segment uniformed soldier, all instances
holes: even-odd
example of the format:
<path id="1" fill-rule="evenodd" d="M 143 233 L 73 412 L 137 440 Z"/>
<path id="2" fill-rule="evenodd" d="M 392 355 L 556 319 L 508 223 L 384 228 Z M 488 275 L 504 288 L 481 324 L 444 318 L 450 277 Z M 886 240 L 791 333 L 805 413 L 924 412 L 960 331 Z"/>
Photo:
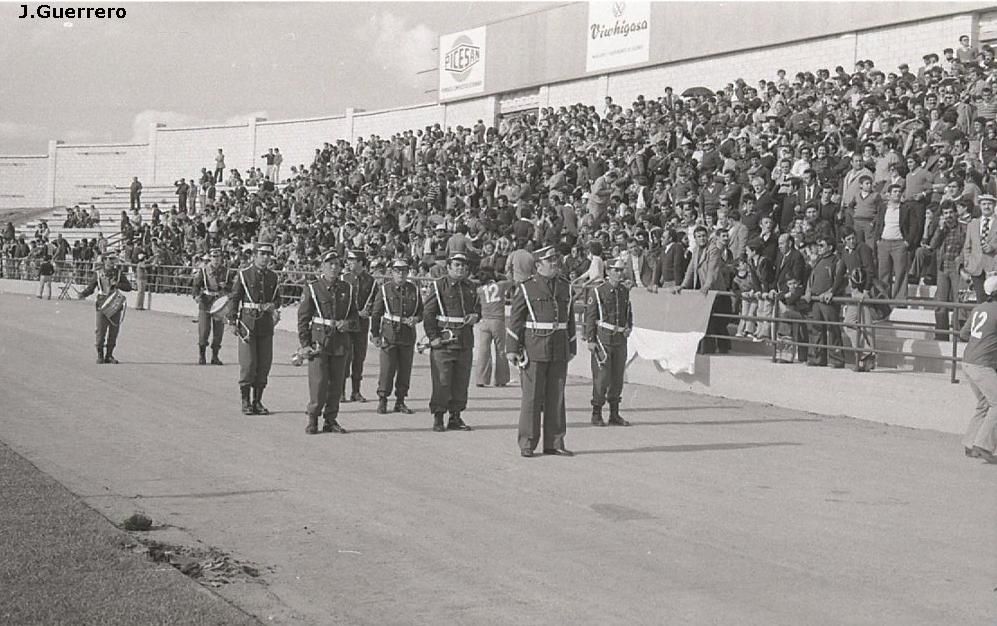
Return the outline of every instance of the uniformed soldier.
<path id="1" fill-rule="evenodd" d="M 218 356 L 224 333 L 224 320 L 213 317 L 210 312 L 211 307 L 220 296 L 230 291 L 229 272 L 220 248 L 212 248 L 209 254 L 210 261 L 193 275 L 192 293 L 198 304 L 198 331 L 199 365 L 206 365 L 206 351 L 210 337 L 212 354 L 211 365 L 223 365 Z"/>
<path id="2" fill-rule="evenodd" d="M 345 379 L 351 344 L 358 336 L 355 331 L 359 324 L 358 312 L 355 305 L 354 287 L 340 277 L 341 263 L 337 251 L 331 250 L 322 257 L 319 278 L 309 284 L 302 296 L 298 311 L 298 331 L 299 343 L 303 350 L 309 349 L 314 356 L 310 360 L 308 367 L 310 400 L 307 406 L 308 423 L 305 432 L 309 434 L 316 434 L 318 417 L 321 413 L 324 419 L 323 432 L 347 433 L 337 422 L 340 403 L 340 392 Z"/>
<path id="3" fill-rule="evenodd" d="M 560 255 L 552 245 L 534 252 L 537 262 L 537 273 L 520 284 L 515 292 L 507 325 L 507 359 L 521 367 L 522 397 L 518 441 L 522 456 L 532 457 L 541 437 L 541 413 L 543 413 L 543 454 L 574 456 L 564 445 L 566 426 L 564 395 L 568 362 L 577 352 L 571 285 L 560 274 Z"/>
<path id="4" fill-rule="evenodd" d="M 253 264 L 246 268 L 238 270 L 233 280 L 233 287 L 228 321 L 233 327 L 233 333 L 240 337 L 239 353 L 240 373 L 239 383 L 242 401 L 242 413 L 248 415 L 268 415 L 269 411 L 261 402 L 273 358 L 273 340 L 274 328 L 280 317 L 279 307 L 280 301 L 278 274 L 269 269 L 273 254 L 273 244 L 260 242 L 256 244 Z"/>
<path id="5" fill-rule="evenodd" d="M 409 390 L 416 337 L 416 324 L 423 318 L 423 302 L 417 286 L 408 280 L 409 264 L 405 259 L 396 259 L 391 266 L 391 281 L 380 286 L 375 296 L 370 319 L 371 327 L 370 332 L 375 344 L 379 347 L 379 379 L 377 393 L 379 399 L 377 412 L 385 415 L 388 411 L 388 399 L 394 389 L 396 401 L 393 410 L 397 413 L 410 414 L 414 412 L 403 402 Z"/>
<path id="6" fill-rule="evenodd" d="M 468 260 L 464 253 L 456 252 L 447 260 L 448 275 L 432 282 L 430 295 L 424 305 L 423 325 L 431 350 L 432 395 L 430 402 L 430 409 L 434 417 L 433 431 L 440 432 L 447 430 L 472 430 L 461 418 L 461 412 L 466 408 L 468 388 L 473 362 L 474 326 L 480 319 L 481 309 L 474 286 L 468 281 Z M 443 418 L 446 411 L 450 413 L 448 424 L 444 427 Z"/>
<path id="7" fill-rule="evenodd" d="M 97 364 L 119 364 L 113 354 L 120 328 L 125 316 L 126 304 L 122 292 L 130 292 L 133 288 L 124 273 L 118 266 L 116 257 L 108 255 L 103 258 L 103 265 L 95 271 L 94 276 L 86 287 L 79 295 L 79 299 L 84 299 L 96 291 L 96 336 Z"/>
<path id="8" fill-rule="evenodd" d="M 359 312 L 359 323 L 355 331 L 356 335 L 353 339 L 351 353 L 347 363 L 347 375 L 352 383 L 352 392 L 349 397 L 349 401 L 367 402 L 361 391 L 361 386 L 364 364 L 367 354 L 367 334 L 370 329 L 370 312 L 373 301 L 375 282 L 373 277 L 365 269 L 365 255 L 363 251 L 355 250 L 350 250 L 347 255 L 347 272 L 344 276 L 345 280 L 353 286 L 356 303 L 356 307 Z M 344 380 L 343 392 L 342 397 L 346 399 L 345 384 Z"/>
<path id="9" fill-rule="evenodd" d="M 633 327 L 632 310 L 628 287 L 621 281 L 627 266 L 626 260 L 617 258 L 607 266 L 607 280 L 602 284 L 592 288 L 588 298 L 585 313 L 585 335 L 591 355 L 591 365 L 593 385 L 592 408 L 592 425 L 605 426 L 602 415 L 602 408 L 608 399 L 610 407 L 609 426 L 629 426 L 629 422 L 620 416 L 619 409 L 625 368 L 627 361 L 627 341 Z"/>

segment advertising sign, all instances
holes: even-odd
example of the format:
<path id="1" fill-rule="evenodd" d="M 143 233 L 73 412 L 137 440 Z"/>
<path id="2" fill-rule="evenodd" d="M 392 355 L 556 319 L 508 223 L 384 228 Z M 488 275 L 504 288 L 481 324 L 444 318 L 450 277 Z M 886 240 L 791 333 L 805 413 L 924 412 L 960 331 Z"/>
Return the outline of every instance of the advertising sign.
<path id="1" fill-rule="evenodd" d="M 588 13 L 586 72 L 599 71 L 648 61 L 650 45 L 650 2 L 621 2 L 590 2 Z"/>
<path id="2" fill-rule="evenodd" d="M 482 93 L 485 87 L 486 33 L 485 26 L 470 30 L 441 36 L 439 42 L 439 99 L 444 100 Z"/>

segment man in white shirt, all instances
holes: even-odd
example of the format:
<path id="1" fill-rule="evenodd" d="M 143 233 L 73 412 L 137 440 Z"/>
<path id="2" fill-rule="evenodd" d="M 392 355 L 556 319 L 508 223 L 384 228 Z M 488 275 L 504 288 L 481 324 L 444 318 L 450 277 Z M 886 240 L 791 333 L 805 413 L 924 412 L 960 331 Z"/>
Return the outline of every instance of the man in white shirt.
<path id="1" fill-rule="evenodd" d="M 901 201 L 902 187 L 894 184 L 888 188 L 885 206 L 876 217 L 873 228 L 873 233 L 876 244 L 880 280 L 885 284 L 890 285 L 892 276 L 891 298 L 907 299 L 907 277 L 910 265 L 910 250 L 917 245 L 921 235 L 912 231 L 920 231 L 919 224 L 912 223 L 912 216 L 919 221 L 919 216 L 914 216 L 910 206 Z"/>

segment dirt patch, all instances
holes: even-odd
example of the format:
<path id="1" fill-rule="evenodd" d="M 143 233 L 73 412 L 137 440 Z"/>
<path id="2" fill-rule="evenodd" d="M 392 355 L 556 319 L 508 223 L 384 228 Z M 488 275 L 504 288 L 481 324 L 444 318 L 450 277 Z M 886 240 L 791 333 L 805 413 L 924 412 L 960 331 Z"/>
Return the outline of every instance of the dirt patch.
<path id="1" fill-rule="evenodd" d="M 238 582 L 263 582 L 263 575 L 274 571 L 273 567 L 263 567 L 251 562 L 238 560 L 218 549 L 211 547 L 191 547 L 171 544 L 143 538 L 135 538 L 136 542 L 127 544 L 125 548 L 142 555 L 154 562 L 168 564 L 203 585 L 215 588 Z"/>

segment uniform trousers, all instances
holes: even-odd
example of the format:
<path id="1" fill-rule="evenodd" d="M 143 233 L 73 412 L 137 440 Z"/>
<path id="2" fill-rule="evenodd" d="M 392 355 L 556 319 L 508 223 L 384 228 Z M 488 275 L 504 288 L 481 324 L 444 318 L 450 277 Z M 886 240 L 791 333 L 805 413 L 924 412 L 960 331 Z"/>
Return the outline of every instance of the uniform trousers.
<path id="1" fill-rule="evenodd" d="M 317 417 L 321 414 L 326 420 L 337 419 L 340 406 L 340 393 L 345 377 L 348 354 L 334 355 L 323 352 L 308 362 L 308 370 L 310 400 L 306 409 L 307 415 Z"/>
<path id="2" fill-rule="evenodd" d="M 432 384 L 432 393 L 430 401 L 430 411 L 434 414 L 449 411 L 451 414 L 465 410 L 467 404 L 468 390 L 473 362 L 473 350 L 469 348 L 465 349 L 440 348 L 432 349 L 430 357 Z"/>
<path id="3" fill-rule="evenodd" d="M 962 363 L 962 369 L 977 400 L 976 410 L 970 421 L 967 431 L 963 439 L 964 446 L 968 448 L 979 447 L 993 454 L 997 448 L 997 368 L 967 363 Z"/>
<path id="4" fill-rule="evenodd" d="M 385 345 L 379 351 L 379 376 L 377 394 L 379 398 L 387 399 L 394 389 L 396 400 L 404 400 L 409 391 L 413 361 L 414 345 Z"/>
<path id="5" fill-rule="evenodd" d="M 240 367 L 240 374 L 239 383 L 240 387 L 247 386 L 262 388 L 266 386 L 273 359 L 273 335 L 260 336 L 251 334 L 245 341 L 240 341 L 238 352 Z"/>
<path id="6" fill-rule="evenodd" d="M 112 352 L 115 347 L 121 323 L 124 317 L 124 312 L 123 310 L 116 315 L 110 321 L 99 309 L 96 313 L 96 349 L 101 350 L 106 348 L 108 352 Z"/>
<path id="7" fill-rule="evenodd" d="M 520 449 L 535 450 L 541 436 L 541 412 L 543 416 L 543 449 L 558 449 L 564 447 L 564 438 L 566 431 L 566 415 L 564 395 L 568 365 L 566 361 L 556 361 L 540 362 L 531 360 L 521 374 L 522 397 L 518 439 Z"/>
<path id="8" fill-rule="evenodd" d="M 353 334 L 352 347 L 347 362 L 347 368 L 346 372 L 347 376 L 352 382 L 352 391 L 359 394 L 363 375 L 364 363 L 367 355 L 368 347 L 367 337 L 370 329 L 370 323 L 369 319 L 361 319 L 359 331 Z M 343 388 L 345 394 L 345 378 Z"/>
<path id="9" fill-rule="evenodd" d="M 199 335 L 198 346 L 203 347 L 208 346 L 210 337 L 210 343 L 213 350 L 217 350 L 220 348 L 225 327 L 225 320 L 216 319 L 207 311 L 199 310 L 198 317 L 198 331 Z"/>
<path id="10" fill-rule="evenodd" d="M 505 324 L 504 319 L 494 318 L 483 318 L 477 326 L 478 338 L 476 343 L 479 347 L 478 360 L 476 366 L 476 382 L 480 385 L 487 385 L 492 381 L 493 361 L 492 348 L 494 344 L 494 382 L 496 386 L 508 384 L 510 377 L 510 371 L 509 364 L 505 357 Z"/>
<path id="11" fill-rule="evenodd" d="M 592 406 L 601 408 L 608 401 L 611 406 L 620 404 L 624 379 L 624 373 L 627 361 L 627 344 L 624 342 L 617 345 L 605 345 L 607 358 L 605 363 L 600 367 L 595 353 L 591 353 L 591 366 L 593 385 Z"/>

